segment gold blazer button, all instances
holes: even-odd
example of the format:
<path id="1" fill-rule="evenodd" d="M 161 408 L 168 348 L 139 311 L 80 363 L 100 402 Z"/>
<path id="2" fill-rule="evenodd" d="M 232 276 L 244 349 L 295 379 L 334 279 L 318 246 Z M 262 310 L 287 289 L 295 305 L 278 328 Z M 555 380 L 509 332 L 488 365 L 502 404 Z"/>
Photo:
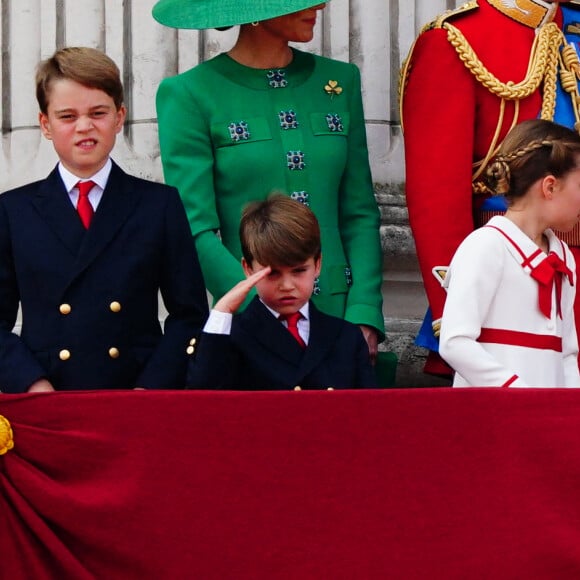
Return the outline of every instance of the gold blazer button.
<path id="1" fill-rule="evenodd" d="M 121 304 L 117 301 L 112 301 L 114 302 L 111 302 L 109 307 L 112 312 L 116 313 L 120 312 L 121 308 Z"/>
<path id="2" fill-rule="evenodd" d="M 59 359 L 63 361 L 66 361 L 70 359 L 71 355 L 70 351 L 66 349 L 62 349 L 59 353 Z"/>
<path id="3" fill-rule="evenodd" d="M 71 311 L 71 307 L 69 304 L 65 303 L 64 303 L 60 305 L 59 308 L 60 313 L 64 315 L 68 315 Z"/>
<path id="4" fill-rule="evenodd" d="M 114 359 L 118 358 L 120 354 L 119 350 L 115 347 L 111 347 L 108 352 L 110 358 Z"/>

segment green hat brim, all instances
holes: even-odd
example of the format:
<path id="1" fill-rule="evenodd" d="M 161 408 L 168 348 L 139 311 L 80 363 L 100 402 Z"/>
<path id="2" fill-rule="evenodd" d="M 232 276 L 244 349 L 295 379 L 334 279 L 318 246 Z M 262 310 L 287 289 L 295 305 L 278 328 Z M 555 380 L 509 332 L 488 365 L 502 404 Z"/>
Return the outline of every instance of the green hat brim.
<path id="1" fill-rule="evenodd" d="M 323 3 L 322 1 L 306 0 L 159 0 L 154 6 L 152 12 L 154 19 L 165 26 L 182 29 L 205 29 L 227 27 L 265 20 L 296 12 Z"/>

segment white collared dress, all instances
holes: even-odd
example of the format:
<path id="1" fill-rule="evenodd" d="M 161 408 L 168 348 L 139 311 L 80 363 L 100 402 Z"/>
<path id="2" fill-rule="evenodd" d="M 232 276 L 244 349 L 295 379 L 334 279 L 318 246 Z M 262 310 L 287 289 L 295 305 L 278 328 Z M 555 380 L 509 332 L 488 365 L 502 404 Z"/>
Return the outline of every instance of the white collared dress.
<path id="1" fill-rule="evenodd" d="M 561 290 L 554 279 L 548 299 L 547 315 L 541 311 L 539 304 L 540 284 L 534 276 L 538 276 L 542 262 L 549 257 L 512 222 L 503 216 L 495 216 L 484 226 L 471 233 L 462 243 L 455 254 L 443 283 L 448 292 L 443 314 L 440 341 L 440 353 L 455 371 L 453 386 L 538 387 L 580 387 L 580 376 L 578 368 L 578 344 L 573 311 L 576 283 L 575 261 L 567 245 L 558 239 L 550 229 L 545 232 L 549 242 L 549 253 L 555 253 L 563 262 L 568 273 L 554 274 L 561 279 Z"/>

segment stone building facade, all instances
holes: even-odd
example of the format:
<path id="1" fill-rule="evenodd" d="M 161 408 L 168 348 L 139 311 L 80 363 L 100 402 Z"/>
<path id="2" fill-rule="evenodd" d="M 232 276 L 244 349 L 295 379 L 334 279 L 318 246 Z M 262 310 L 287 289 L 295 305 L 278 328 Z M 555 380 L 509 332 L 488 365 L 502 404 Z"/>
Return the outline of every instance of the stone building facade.
<path id="1" fill-rule="evenodd" d="M 162 180 L 155 111 L 155 91 L 162 78 L 182 71 L 232 46 L 236 31 L 179 31 L 159 26 L 151 16 L 152 0 L 1 0 L 0 42 L 2 50 L 1 94 L 2 135 L 0 162 L 0 191 L 46 176 L 57 161 L 51 144 L 42 137 L 38 128 L 38 110 L 34 92 L 34 72 L 38 61 L 51 55 L 55 49 L 68 45 L 85 45 L 105 50 L 120 66 L 126 91 L 128 119 L 114 152 L 115 159 L 127 171 L 151 179 Z M 382 217 L 381 233 L 384 255 L 384 310 L 388 336 L 383 348 L 395 351 L 400 357 L 397 386 L 430 386 L 438 383 L 420 373 L 425 352 L 413 346 L 413 340 L 426 306 L 406 211 L 404 191 L 404 159 L 398 107 L 398 79 L 400 67 L 418 31 L 436 15 L 459 4 L 454 0 L 331 0 L 318 22 L 314 39 L 305 48 L 333 58 L 356 63 L 361 68 L 366 123 L 373 178 Z"/>

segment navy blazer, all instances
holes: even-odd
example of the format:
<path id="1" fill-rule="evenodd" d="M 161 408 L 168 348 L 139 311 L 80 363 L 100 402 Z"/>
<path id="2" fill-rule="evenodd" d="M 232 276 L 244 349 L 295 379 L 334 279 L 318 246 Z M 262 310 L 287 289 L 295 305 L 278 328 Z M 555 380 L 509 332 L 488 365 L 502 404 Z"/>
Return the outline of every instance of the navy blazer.
<path id="1" fill-rule="evenodd" d="M 368 348 L 360 329 L 356 326 L 339 318 L 322 313 L 310 301 L 310 333 L 308 345 L 304 350 L 280 321 L 278 321 L 256 296 L 243 312 L 234 316 L 230 335 L 202 333 L 194 356 L 189 360 L 187 388 L 206 389 L 218 388 L 236 390 L 287 390 L 299 386 L 304 389 L 315 388 L 371 388 L 377 386 L 375 372 L 370 363 Z"/>
<path id="2" fill-rule="evenodd" d="M 88 230 L 84 229 L 56 168 L 46 179 L 0 194 L 0 390 L 13 393 L 25 391 L 36 379 L 47 378 L 57 390 L 108 388 L 182 388 L 185 382 L 188 342 L 199 334 L 208 313 L 206 291 L 184 208 L 175 188 L 128 175 L 114 163 L 101 200 Z M 169 315 L 161 329 L 158 311 L 159 290 Z M 19 304 L 22 308 L 22 328 L 20 336 L 13 332 Z"/>

